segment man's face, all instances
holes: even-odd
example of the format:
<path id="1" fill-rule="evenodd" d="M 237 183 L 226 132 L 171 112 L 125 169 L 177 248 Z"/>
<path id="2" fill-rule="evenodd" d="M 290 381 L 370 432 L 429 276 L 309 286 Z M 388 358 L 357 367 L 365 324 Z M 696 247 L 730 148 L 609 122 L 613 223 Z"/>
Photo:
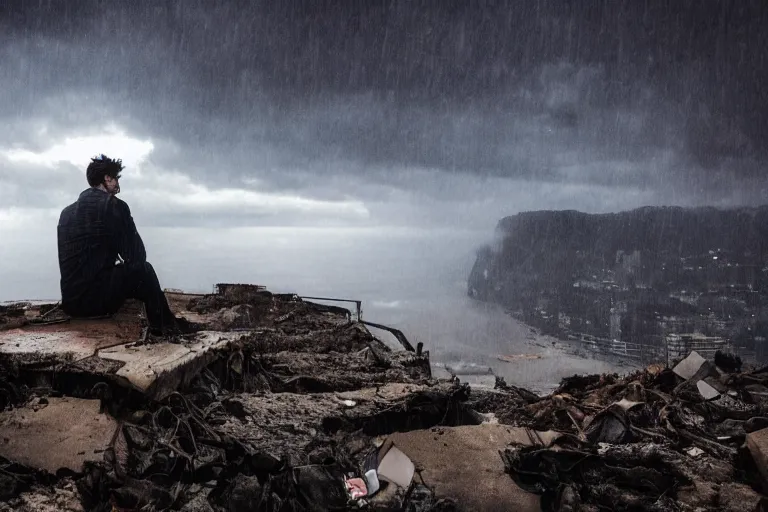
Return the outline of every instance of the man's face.
<path id="1" fill-rule="evenodd" d="M 115 178 L 105 175 L 104 181 L 104 185 L 108 193 L 114 196 L 115 195 L 119 194 L 120 190 L 119 180 L 121 176 L 118 174 Z"/>

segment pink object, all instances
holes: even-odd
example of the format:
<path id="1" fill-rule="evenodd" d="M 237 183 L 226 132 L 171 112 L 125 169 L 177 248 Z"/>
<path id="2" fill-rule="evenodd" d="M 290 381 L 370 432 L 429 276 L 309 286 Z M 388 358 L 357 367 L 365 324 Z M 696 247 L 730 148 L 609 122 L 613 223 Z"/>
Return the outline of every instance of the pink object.
<path id="1" fill-rule="evenodd" d="M 360 478 L 353 478 L 345 480 L 346 488 L 348 492 L 352 499 L 357 499 L 363 497 L 367 495 L 367 489 L 366 484 L 364 480 Z"/>

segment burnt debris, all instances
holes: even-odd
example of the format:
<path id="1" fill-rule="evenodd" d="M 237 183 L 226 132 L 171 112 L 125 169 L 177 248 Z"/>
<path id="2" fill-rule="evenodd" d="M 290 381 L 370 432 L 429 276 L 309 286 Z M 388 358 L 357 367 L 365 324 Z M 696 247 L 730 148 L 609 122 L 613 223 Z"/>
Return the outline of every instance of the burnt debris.
<path id="1" fill-rule="evenodd" d="M 608 375 L 565 379 L 557 390 L 537 402 L 519 407 L 496 407 L 500 421 L 545 430 L 555 430 L 563 435 L 550 447 L 511 445 L 502 454 L 507 470 L 518 485 L 542 496 L 543 510 L 762 510 L 766 503 L 760 493 L 768 490 L 763 457 L 768 447 L 763 438 L 764 417 L 768 411 L 767 393 L 768 374 L 761 370 L 732 374 L 705 360 L 689 356 L 699 364 L 692 377 L 686 380 L 676 374 L 676 370 L 654 365 L 624 377 Z M 713 395 L 702 391 L 702 383 L 716 391 Z"/>
<path id="2" fill-rule="evenodd" d="M 197 296 L 169 293 L 173 308 L 206 325 L 204 336 L 224 339 L 228 342 L 214 345 L 202 366 L 162 366 L 169 373 L 196 373 L 170 380 L 179 387 L 154 399 L 119 375 L 127 363 L 108 357 L 124 345 L 138 354 L 153 354 L 167 344 L 170 352 L 196 347 L 194 338 L 166 343 L 137 344 L 142 329 L 132 305 L 111 319 L 43 325 L 30 321 L 41 314 L 38 307 L 28 303 L 3 309 L 2 342 L 13 346 L 0 354 L 0 390 L 5 411 L 34 415 L 34 410 L 61 405 L 48 403 L 50 396 L 95 403 L 91 415 L 113 418 L 117 428 L 97 457 L 75 458 L 71 466 L 54 472 L 33 467 L 52 458 L 50 453 L 37 453 L 23 464 L 6 459 L 3 499 L 12 510 L 256 510 L 345 510 L 350 500 L 344 487 L 345 474 L 361 474 L 360 457 L 376 435 L 408 429 L 479 422 L 463 405 L 470 389 L 456 384 L 431 381 L 428 355 L 390 349 L 340 308 L 305 302 L 294 295 L 275 295 L 259 287 L 224 286 L 217 294 Z M 70 346 L 24 351 L 33 334 L 37 343 L 55 339 Z M 19 429 L 18 438 L 28 435 L 28 430 Z M 94 452 L 86 444 L 83 452 Z"/>
<path id="3" fill-rule="evenodd" d="M 440 381 L 431 377 L 428 351 L 394 350 L 375 337 L 345 309 L 309 303 L 294 295 L 275 295 L 260 287 L 229 285 L 210 295 L 167 294 L 174 311 L 206 326 L 205 330 L 184 339 L 142 344 L 140 310 L 128 308 L 111 319 L 45 324 L 32 322 L 41 310 L 30 304 L 5 308 L 0 336 L 0 463 L 0 510 L 194 511 L 435 510 L 486 510 L 494 506 L 557 511 L 632 510 L 759 510 L 768 482 L 768 371 L 744 368 L 739 359 L 720 353 L 712 362 L 693 353 L 672 368 L 656 364 L 629 375 L 572 376 L 544 398 L 498 379 L 495 388 L 471 388 L 454 378 Z"/>

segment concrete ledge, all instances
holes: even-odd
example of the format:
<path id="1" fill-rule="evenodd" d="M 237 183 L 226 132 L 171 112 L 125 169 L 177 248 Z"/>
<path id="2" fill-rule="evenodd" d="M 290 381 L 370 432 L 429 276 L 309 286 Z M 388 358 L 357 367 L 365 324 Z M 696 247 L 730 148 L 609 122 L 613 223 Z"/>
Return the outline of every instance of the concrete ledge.
<path id="1" fill-rule="evenodd" d="M 113 375 L 116 379 L 145 394 L 151 399 L 160 400 L 166 397 L 180 387 L 187 383 L 215 358 L 215 351 L 222 348 L 243 337 L 245 333 L 232 333 L 205 331 L 197 334 L 194 340 L 188 343 L 162 343 L 142 345 L 121 345 L 98 351 L 98 356 L 104 360 L 118 361 L 125 364 Z"/>

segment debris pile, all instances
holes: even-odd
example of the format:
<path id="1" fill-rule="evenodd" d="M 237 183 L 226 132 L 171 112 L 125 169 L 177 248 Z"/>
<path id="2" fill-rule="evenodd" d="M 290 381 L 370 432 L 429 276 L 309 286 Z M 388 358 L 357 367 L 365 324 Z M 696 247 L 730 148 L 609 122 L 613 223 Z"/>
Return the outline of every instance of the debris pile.
<path id="1" fill-rule="evenodd" d="M 194 297 L 169 293 L 172 309 L 206 325 L 207 331 L 175 343 L 154 344 L 142 342 L 137 328 L 133 344 L 113 337 L 102 341 L 101 334 L 119 320 L 47 324 L 33 321 L 42 314 L 30 303 L 13 309 L 13 317 L 26 319 L 7 326 L 0 340 L 0 362 L 6 411 L 0 414 L 0 431 L 7 441 L 0 444 L 0 486 L 1 510 L 93 510 L 116 511 L 161 510 L 207 511 L 270 510 L 342 510 L 367 504 L 372 510 L 439 502 L 428 489 L 412 495 L 388 480 L 386 470 L 378 482 L 377 439 L 396 431 L 481 423 L 483 418 L 464 406 L 471 390 L 455 382 L 438 382 L 431 378 L 428 354 L 392 350 L 340 308 L 305 302 L 294 295 L 276 295 L 259 288 L 233 288 L 224 293 Z M 193 375 L 171 380 L 180 386 L 169 393 L 151 395 L 119 375 L 128 365 L 113 356 L 116 349 L 157 365 L 158 354 L 173 359 L 180 349 L 186 360 L 192 357 L 202 338 L 214 340 L 202 366 Z M 24 349 L 32 339 L 36 348 L 50 340 L 98 342 L 96 350 L 58 347 L 43 358 Z M 154 378 L 161 379 L 168 373 L 187 374 L 192 366 L 173 366 L 164 361 Z M 120 320 L 130 327 L 135 311 Z"/>
<path id="2" fill-rule="evenodd" d="M 207 330 L 172 344 L 141 341 L 141 321 L 135 308 L 107 320 L 46 324 L 35 305 L 17 306 L 0 312 L 5 328 L 0 334 L 0 465 L 0 510 L 117 512 L 176 510 L 191 512 L 366 510 L 378 511 L 525 510 L 579 511 L 618 510 L 759 510 L 768 475 L 768 371 L 742 371 L 741 362 L 722 353 L 710 362 L 693 353 L 672 369 L 654 365 L 624 378 L 617 375 L 575 376 L 564 380 L 552 394 L 542 397 L 498 379 L 494 389 L 432 378 L 428 352 L 392 349 L 375 337 L 345 309 L 307 302 L 294 295 L 276 295 L 256 286 L 227 285 L 208 296 L 168 293 L 173 311 L 206 326 Z M 65 352 L 51 340 L 69 343 Z"/>
<path id="3" fill-rule="evenodd" d="M 768 424 L 768 370 L 757 370 L 740 373 L 740 362 L 720 353 L 715 360 L 727 363 L 720 367 L 693 352 L 672 369 L 657 364 L 622 378 L 615 375 L 575 376 L 564 380 L 558 389 L 549 396 L 536 400 L 524 393 L 499 383 L 500 392 L 514 397 L 512 404 L 501 401 L 485 404 L 485 409 L 493 409 L 502 423 L 560 432 L 558 440 L 548 448 L 511 444 L 502 454 L 507 470 L 519 486 L 542 496 L 542 509 L 556 511 L 599 510 L 757 510 L 766 503 L 757 490 L 768 490 L 768 430 L 763 430 Z"/>

